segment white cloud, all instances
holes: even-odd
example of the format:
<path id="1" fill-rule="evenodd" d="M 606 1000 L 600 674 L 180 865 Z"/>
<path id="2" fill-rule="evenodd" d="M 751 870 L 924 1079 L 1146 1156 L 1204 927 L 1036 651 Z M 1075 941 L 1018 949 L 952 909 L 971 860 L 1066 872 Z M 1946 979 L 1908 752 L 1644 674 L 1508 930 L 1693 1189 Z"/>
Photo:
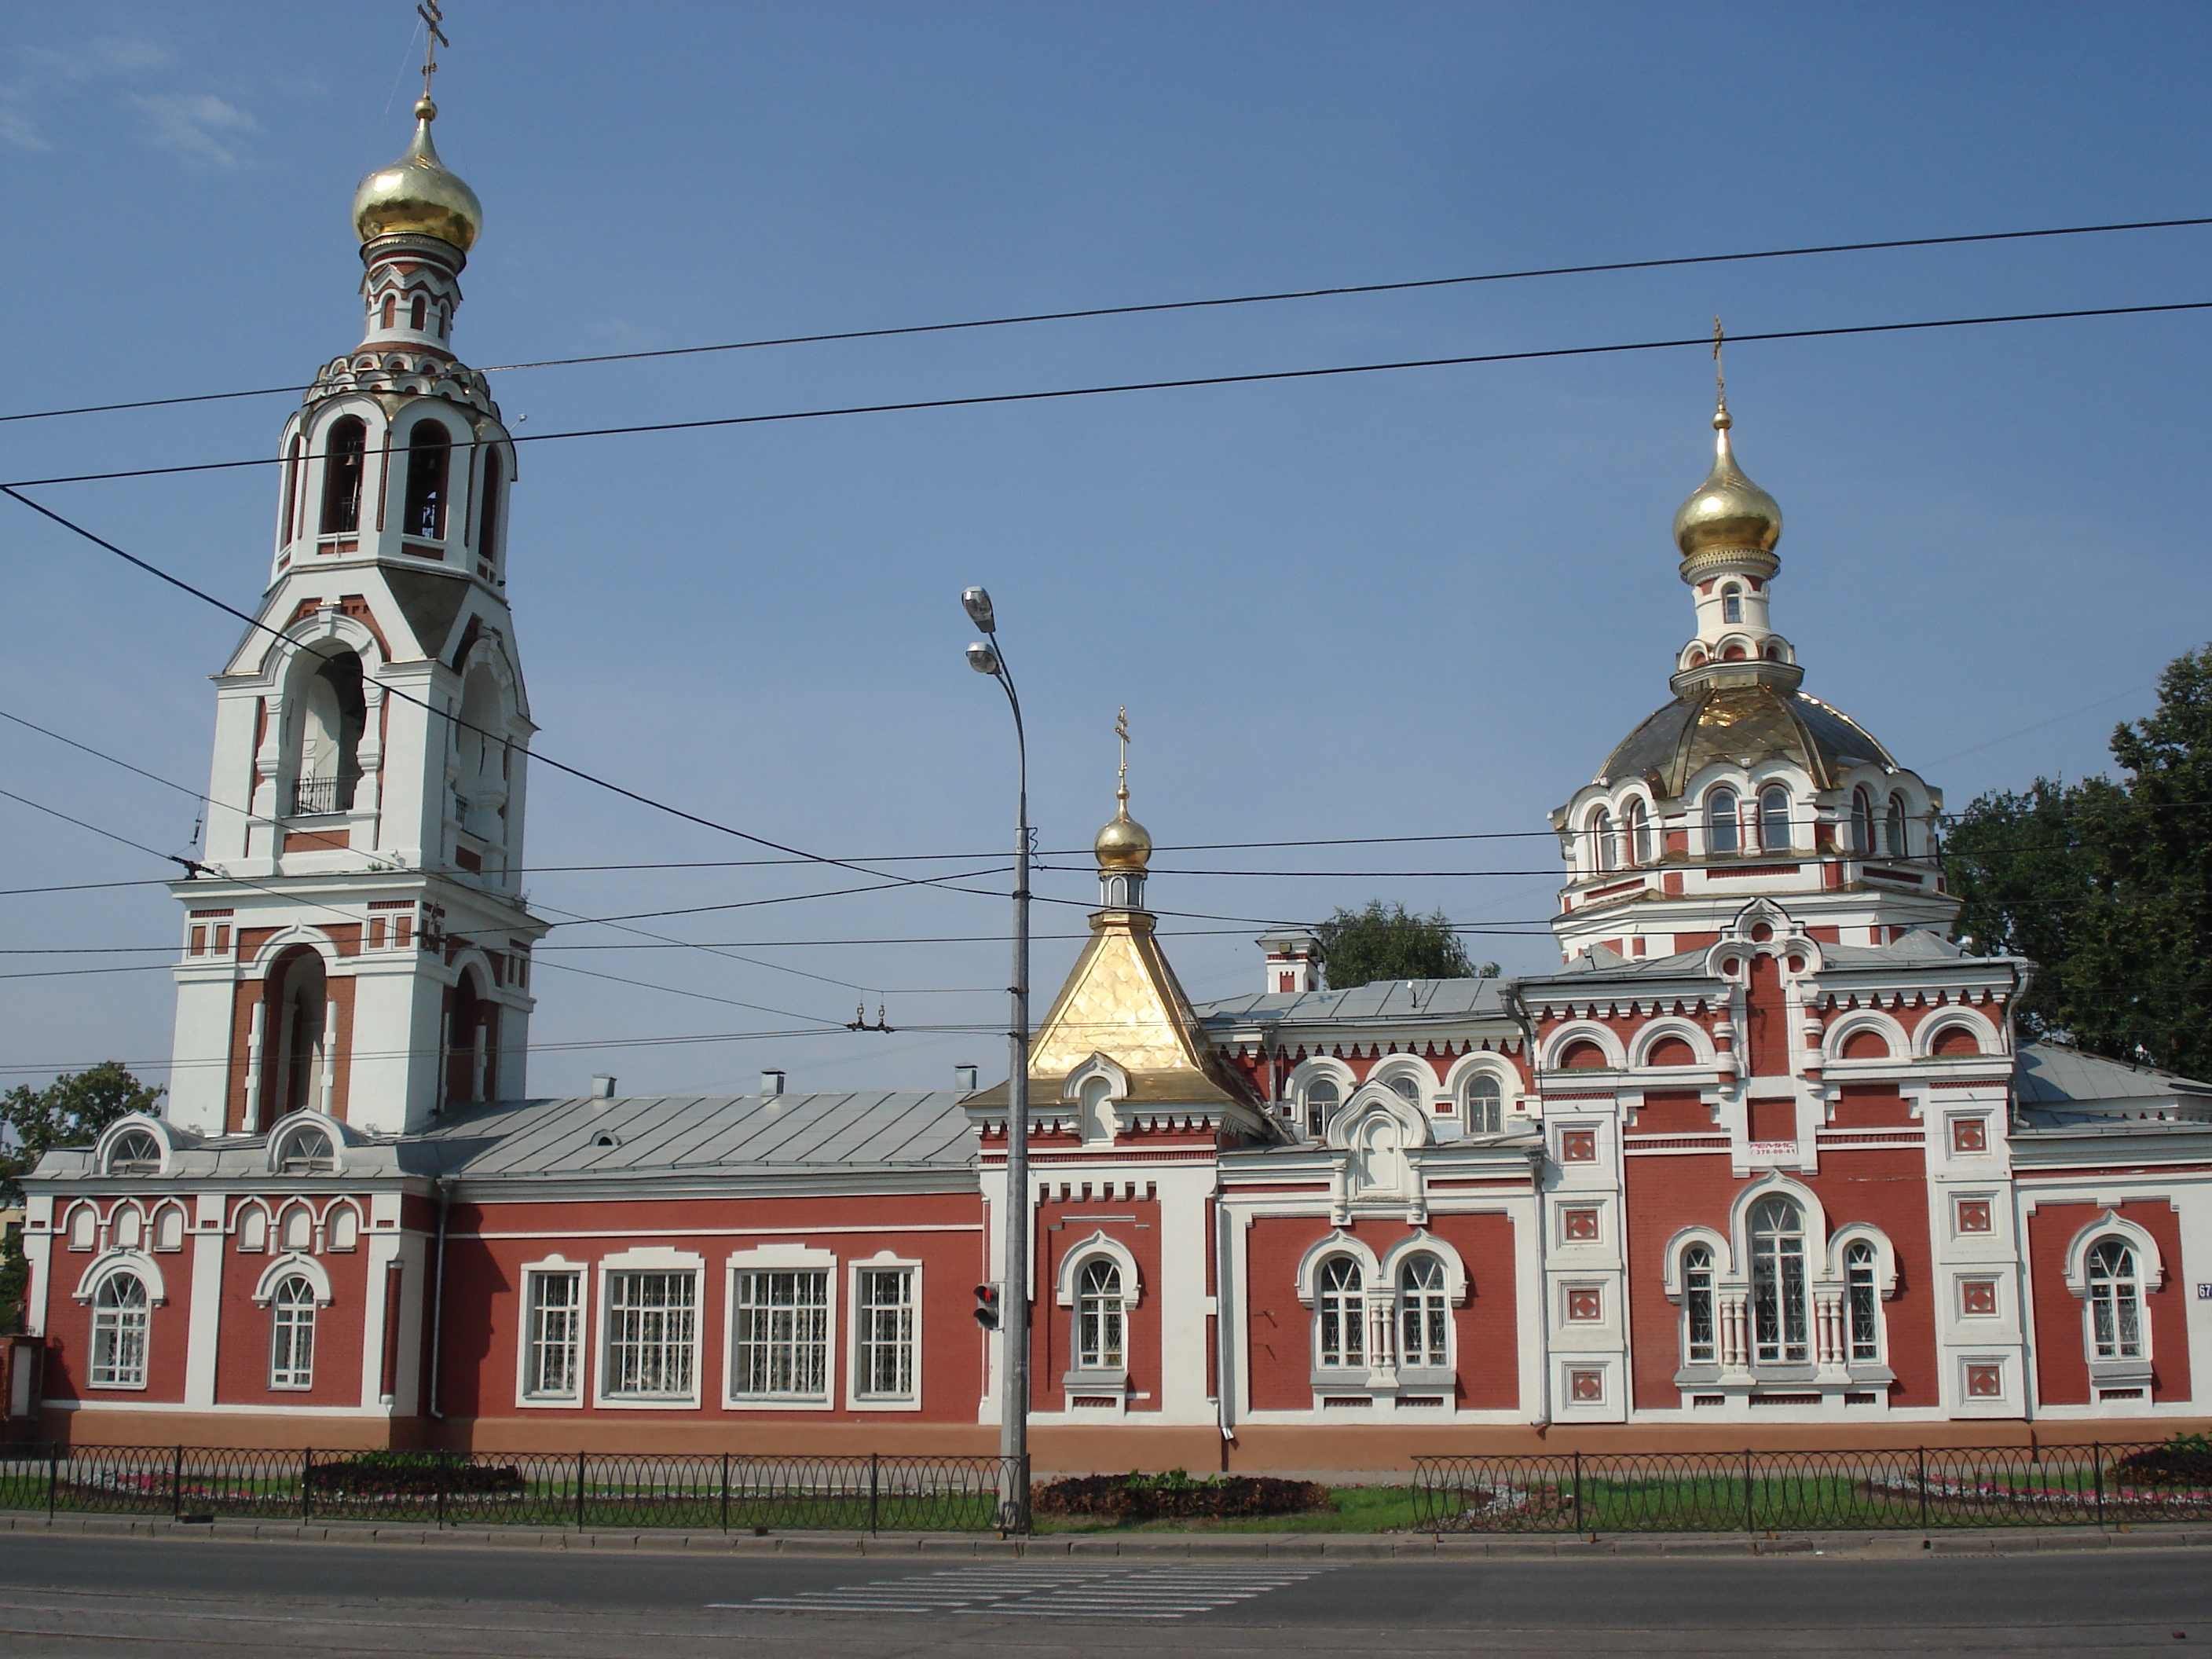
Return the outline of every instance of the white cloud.
<path id="1" fill-rule="evenodd" d="M 0 143 L 18 149 L 34 152 L 50 150 L 54 147 L 40 136 L 31 114 L 15 88 L 0 88 Z"/>
<path id="2" fill-rule="evenodd" d="M 161 66 L 171 60 L 170 50 L 151 40 L 133 37 L 109 37 L 94 40 L 76 49 L 63 50 L 44 47 L 26 47 L 22 58 L 52 77 L 78 82 L 114 76 L 129 76 Z"/>
<path id="3" fill-rule="evenodd" d="M 212 94 L 131 94 L 126 101 L 149 118 L 150 141 L 158 147 L 171 149 L 190 161 L 227 169 L 239 167 L 245 159 L 248 139 L 260 130 L 252 115 Z"/>

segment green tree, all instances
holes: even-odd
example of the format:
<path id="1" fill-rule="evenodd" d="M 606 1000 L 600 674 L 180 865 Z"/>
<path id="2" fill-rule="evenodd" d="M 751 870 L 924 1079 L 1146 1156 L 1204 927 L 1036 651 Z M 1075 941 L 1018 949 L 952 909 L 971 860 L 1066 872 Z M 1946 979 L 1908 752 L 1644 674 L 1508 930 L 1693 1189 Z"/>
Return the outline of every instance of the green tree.
<path id="1" fill-rule="evenodd" d="M 2197 1077 L 2212 1076 L 2212 647 L 2177 658 L 2161 676 L 2156 711 L 2114 732 L 2111 751 L 2127 775 L 2120 783 L 2097 777 L 2070 785 L 2039 779 L 2024 793 L 1984 795 L 1961 813 L 1948 839 L 1951 888 L 1966 902 L 1958 927 L 1984 952 L 2017 952 L 2039 963 L 2037 983 L 2020 1013 L 2032 1036 L 2063 1034 L 2089 1051 L 2123 1060 L 2142 1059 Z"/>
<path id="2" fill-rule="evenodd" d="M 44 1090 L 20 1085 L 0 1097 L 0 1207 L 12 1208 L 24 1202 L 21 1179 L 48 1150 L 91 1144 L 107 1126 L 132 1113 L 153 1113 L 164 1090 L 143 1085 L 118 1061 L 106 1061 L 79 1073 L 62 1073 Z M 9 1328 L 19 1328 L 28 1271 L 19 1231 L 10 1231 L 0 1245 L 0 1320 Z"/>
<path id="3" fill-rule="evenodd" d="M 1342 990 L 1383 979 L 1416 980 L 1474 977 L 1477 971 L 1441 910 L 1425 917 L 1410 914 L 1401 903 L 1387 906 L 1377 898 L 1357 912 L 1339 908 L 1314 930 L 1322 944 L 1328 985 Z"/>

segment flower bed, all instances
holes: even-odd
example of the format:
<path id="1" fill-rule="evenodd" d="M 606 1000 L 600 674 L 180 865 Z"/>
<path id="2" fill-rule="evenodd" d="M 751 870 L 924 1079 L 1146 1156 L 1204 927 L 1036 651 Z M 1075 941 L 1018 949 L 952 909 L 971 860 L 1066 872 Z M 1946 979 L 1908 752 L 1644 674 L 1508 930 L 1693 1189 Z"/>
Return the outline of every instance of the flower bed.
<path id="1" fill-rule="evenodd" d="M 1098 1475 L 1066 1478 L 1036 1487 L 1032 1499 L 1034 1510 L 1043 1515 L 1131 1522 L 1170 1518 L 1224 1519 L 1312 1513 L 1329 1508 L 1329 1493 L 1316 1483 L 1267 1477 L 1222 1476 L 1195 1480 L 1179 1468 L 1164 1474 Z"/>

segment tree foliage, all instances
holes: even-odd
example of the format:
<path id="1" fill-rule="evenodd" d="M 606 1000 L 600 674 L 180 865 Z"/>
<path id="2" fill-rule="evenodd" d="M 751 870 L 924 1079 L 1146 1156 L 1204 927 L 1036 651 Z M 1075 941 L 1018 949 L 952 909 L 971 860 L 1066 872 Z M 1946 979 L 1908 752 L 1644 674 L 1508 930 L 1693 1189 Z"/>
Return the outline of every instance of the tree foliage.
<path id="1" fill-rule="evenodd" d="M 62 1073 L 44 1090 L 20 1085 L 0 1096 L 0 1129 L 6 1136 L 0 1146 L 0 1207 L 13 1207 L 24 1202 L 21 1179 L 48 1150 L 90 1144 L 110 1125 L 129 1114 L 153 1112 L 164 1090 L 143 1085 L 118 1061 L 105 1061 L 80 1073 Z M 0 1321 L 15 1328 L 28 1275 L 19 1232 L 11 1231 L 0 1247 Z"/>
<path id="2" fill-rule="evenodd" d="M 1338 908 L 1314 930 L 1322 942 L 1328 984 L 1332 988 L 1344 989 L 1384 979 L 1417 980 L 1474 977 L 1477 971 L 1441 910 L 1423 917 L 1409 913 L 1402 903 L 1388 906 L 1376 898 L 1358 912 Z"/>
<path id="3" fill-rule="evenodd" d="M 1958 818 L 1948 841 L 1950 884 L 1965 902 L 1958 927 L 1983 952 L 2026 955 L 2039 963 L 2036 984 L 2020 1012 L 2024 1026 L 2035 1036 L 2063 1035 L 2089 1051 L 2123 1060 L 2144 1060 L 2197 1078 L 2212 1077 L 2212 647 L 2177 658 L 2161 675 L 2156 711 L 2114 732 L 2111 752 L 2127 775 L 2119 782 L 2095 777 L 2072 785 L 2039 779 L 2026 791 L 1981 796 Z"/>

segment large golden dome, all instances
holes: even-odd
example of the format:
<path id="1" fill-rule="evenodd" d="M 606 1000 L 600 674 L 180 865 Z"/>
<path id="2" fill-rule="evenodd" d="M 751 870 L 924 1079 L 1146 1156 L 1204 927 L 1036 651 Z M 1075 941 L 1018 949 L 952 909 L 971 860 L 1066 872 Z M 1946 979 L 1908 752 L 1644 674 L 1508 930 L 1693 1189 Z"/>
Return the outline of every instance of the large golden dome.
<path id="1" fill-rule="evenodd" d="M 415 106 L 419 125 L 407 150 L 398 161 L 365 177 L 358 188 L 352 205 L 355 227 L 363 243 L 387 234 L 410 234 L 437 237 L 466 253 L 482 229 L 483 210 L 474 190 L 441 163 L 430 135 L 430 123 L 436 118 L 436 106 L 426 97 Z"/>
<path id="2" fill-rule="evenodd" d="M 1148 831 L 1128 815 L 1125 793 L 1115 817 L 1099 831 L 1094 842 L 1094 852 L 1101 870 L 1145 870 L 1154 847 Z"/>
<path id="3" fill-rule="evenodd" d="M 1774 498 L 1744 476 L 1732 453 L 1728 433 L 1733 420 L 1723 405 L 1712 418 L 1717 431 L 1716 459 L 1709 477 L 1677 511 L 1672 529 L 1685 562 L 1718 554 L 1747 551 L 1771 556 L 1783 530 L 1782 512 Z"/>

